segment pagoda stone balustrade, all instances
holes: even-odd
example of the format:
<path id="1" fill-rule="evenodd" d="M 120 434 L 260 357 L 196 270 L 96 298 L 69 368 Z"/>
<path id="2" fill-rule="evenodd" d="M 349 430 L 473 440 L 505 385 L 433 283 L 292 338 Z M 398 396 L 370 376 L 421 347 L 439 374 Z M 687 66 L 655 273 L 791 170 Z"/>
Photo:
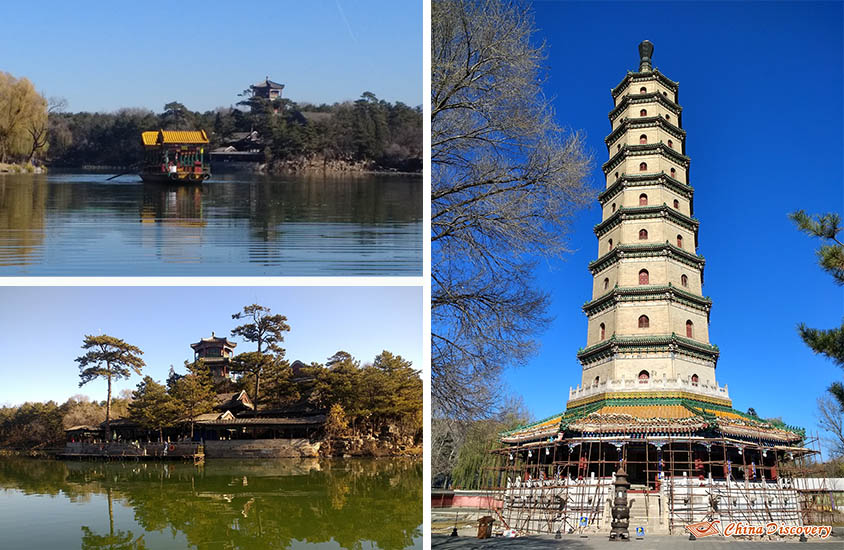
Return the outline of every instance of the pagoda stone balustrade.
<path id="1" fill-rule="evenodd" d="M 608 392 L 634 391 L 638 392 L 661 391 L 682 391 L 714 397 L 721 399 L 729 399 L 728 385 L 719 386 L 716 381 L 712 384 L 707 384 L 703 382 L 693 383 L 688 379 L 679 378 L 675 379 L 662 378 L 642 381 L 635 379 L 610 380 L 601 382 L 585 387 L 579 385 L 575 388 L 570 388 L 569 395 L 569 401 L 580 399 Z"/>

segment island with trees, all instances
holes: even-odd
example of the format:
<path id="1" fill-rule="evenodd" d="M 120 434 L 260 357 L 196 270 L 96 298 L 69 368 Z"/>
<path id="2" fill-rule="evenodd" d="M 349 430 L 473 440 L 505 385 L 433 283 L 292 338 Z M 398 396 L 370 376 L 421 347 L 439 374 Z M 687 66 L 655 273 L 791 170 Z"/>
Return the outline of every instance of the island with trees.
<path id="1" fill-rule="evenodd" d="M 67 103 L 62 98 L 45 98 L 27 78 L 0 72 L 0 172 L 40 171 L 45 165 L 68 169 L 101 168 L 128 170 L 138 165 L 143 156 L 141 133 L 150 130 L 205 130 L 209 138 L 209 151 L 221 154 L 236 149 L 248 154 L 256 169 L 272 173 L 348 172 L 353 171 L 419 173 L 422 168 L 422 106 L 411 107 L 400 102 L 390 103 L 366 91 L 357 100 L 317 105 L 306 102 L 295 102 L 280 96 L 264 97 L 253 84 L 240 95 L 235 105 L 202 112 L 193 111 L 179 101 L 167 103 L 160 114 L 144 108 L 123 108 L 111 113 L 93 112 L 67 112 Z"/>
<path id="2" fill-rule="evenodd" d="M 281 345 L 290 327 L 285 316 L 273 313 L 268 307 L 252 303 L 231 316 L 239 324 L 231 330 L 231 337 L 240 339 L 246 350 L 234 354 L 238 342 L 214 335 L 192 344 L 194 359 L 185 361 L 182 373 L 171 367 L 167 380 L 158 381 L 146 373 L 142 349 L 111 335 L 84 335 L 81 355 L 74 360 L 79 370 L 80 387 L 94 380 L 107 381 L 107 393 L 102 403 L 77 395 L 60 404 L 52 401 L 0 407 L 0 451 L 36 454 L 55 454 L 70 458 L 107 457 L 158 458 L 203 457 L 285 457 L 421 455 L 422 431 L 422 384 L 418 370 L 400 356 L 384 350 L 367 364 L 340 350 L 322 364 L 288 360 Z M 114 382 L 140 376 L 135 389 L 112 396 Z"/>

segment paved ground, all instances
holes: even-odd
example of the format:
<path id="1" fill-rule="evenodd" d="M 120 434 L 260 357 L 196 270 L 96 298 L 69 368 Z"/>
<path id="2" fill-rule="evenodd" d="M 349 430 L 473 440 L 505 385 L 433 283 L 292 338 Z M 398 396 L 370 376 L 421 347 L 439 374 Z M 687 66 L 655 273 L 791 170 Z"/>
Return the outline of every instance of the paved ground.
<path id="1" fill-rule="evenodd" d="M 623 547 L 632 550 L 665 550 L 670 549 L 693 550 L 713 550 L 723 548 L 734 550 L 750 549 L 757 550 L 772 550 L 782 548 L 795 548 L 793 544 L 801 544 L 796 540 L 756 541 L 728 539 L 717 535 L 690 542 L 686 537 L 672 536 L 651 536 L 626 542 L 609 541 L 606 536 L 591 535 L 585 538 L 568 535 L 557 541 L 551 536 L 536 536 L 513 538 L 500 537 L 482 540 L 468 536 L 451 537 L 446 535 L 432 534 L 432 550 L 608 550 L 618 550 Z M 835 534 L 825 541 L 813 541 L 806 544 L 814 546 L 822 546 L 830 548 L 844 548 L 844 528 L 838 527 Z"/>
<path id="2" fill-rule="evenodd" d="M 497 537 L 484 540 L 477 539 L 478 518 L 492 513 L 487 510 L 481 510 L 473 508 L 432 508 L 431 528 L 432 536 L 432 548 L 439 550 L 529 550 L 599 549 L 618 550 L 620 542 L 608 541 L 608 532 L 604 535 L 591 534 L 584 538 L 578 535 L 563 535 L 559 541 L 549 535 L 530 536 L 514 538 Z M 797 538 L 786 539 L 758 540 L 738 539 L 715 536 L 689 541 L 687 535 L 647 535 L 642 539 L 630 539 L 629 550 L 671 549 L 706 549 L 729 548 L 733 550 L 748 548 L 759 550 L 775 549 L 784 547 L 793 548 L 792 544 L 799 543 Z M 833 527 L 833 535 L 824 541 L 812 540 L 807 544 L 820 545 L 830 548 L 840 548 L 844 550 L 844 527 Z M 456 525 L 459 537 L 448 536 Z"/>

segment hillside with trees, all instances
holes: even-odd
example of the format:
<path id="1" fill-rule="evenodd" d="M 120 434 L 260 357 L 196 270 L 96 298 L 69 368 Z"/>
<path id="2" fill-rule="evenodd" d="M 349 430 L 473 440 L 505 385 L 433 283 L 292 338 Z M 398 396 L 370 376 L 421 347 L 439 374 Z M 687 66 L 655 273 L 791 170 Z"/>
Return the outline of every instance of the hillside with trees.
<path id="1" fill-rule="evenodd" d="M 141 161 L 143 154 L 140 136 L 144 130 L 205 130 L 210 140 L 210 151 L 231 142 L 233 136 L 256 132 L 265 167 L 268 172 L 302 171 L 310 167 L 341 166 L 347 169 L 381 171 L 422 172 L 422 106 L 410 107 L 400 102 L 390 103 L 367 91 L 354 101 L 318 105 L 252 96 L 249 90 L 244 91 L 236 105 L 203 112 L 192 111 L 185 104 L 175 101 L 166 104 L 160 114 L 144 108 L 123 108 L 111 113 L 93 112 L 65 112 L 67 102 L 60 98 L 45 98 L 28 79 L 0 71 L 0 171 L 34 170 L 36 165 L 47 165 L 65 168 L 108 168 L 129 169 Z"/>
<path id="2" fill-rule="evenodd" d="M 327 435 L 335 440 L 365 435 L 377 436 L 390 430 L 399 432 L 420 441 L 422 429 L 422 380 L 410 362 L 388 351 L 381 352 L 372 362 L 363 364 L 348 353 L 340 351 L 323 363 L 312 363 L 295 374 L 285 359 L 269 363 L 264 373 L 264 390 L 258 404 L 258 410 L 281 410 L 303 407 L 329 411 L 333 424 L 326 427 Z M 110 402 L 110 418 L 129 418 L 155 432 L 182 423 L 190 424 L 198 415 L 212 410 L 216 392 L 207 370 L 200 362 L 186 364 L 186 373 L 181 375 L 174 372 L 162 383 L 146 375 L 133 391 L 125 390 Z M 87 396 L 76 395 L 61 404 L 51 401 L 0 407 L 0 449 L 30 450 L 62 446 L 65 440 L 64 429 L 80 425 L 98 425 L 106 419 L 107 401 L 91 401 Z M 233 382 L 234 387 L 250 390 L 255 378 L 246 372 Z"/>
<path id="3" fill-rule="evenodd" d="M 125 108 L 112 113 L 54 113 L 49 118 L 50 149 L 46 159 L 51 166 L 70 168 L 95 167 L 129 168 L 142 158 L 141 131 L 161 129 L 170 130 L 204 129 L 210 138 L 210 150 L 222 146 L 235 134 L 254 131 L 258 133 L 267 170 L 273 172 L 295 170 L 306 162 L 330 162 L 360 165 L 372 170 L 413 172 L 422 170 L 422 108 L 379 100 L 373 93 L 365 92 L 359 100 L 328 105 L 298 104 L 287 99 L 271 100 L 253 97 L 235 106 L 203 112 L 192 111 L 180 102 L 169 102 L 161 113 L 139 108 Z"/>

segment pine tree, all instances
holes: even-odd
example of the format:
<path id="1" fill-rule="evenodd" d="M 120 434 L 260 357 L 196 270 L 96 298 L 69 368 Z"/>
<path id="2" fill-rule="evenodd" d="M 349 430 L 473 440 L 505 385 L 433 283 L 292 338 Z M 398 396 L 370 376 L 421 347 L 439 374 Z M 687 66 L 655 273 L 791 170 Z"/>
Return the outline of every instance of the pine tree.
<path id="1" fill-rule="evenodd" d="M 283 407 L 295 403 L 301 399 L 301 394 L 299 386 L 293 379 L 293 371 L 289 363 L 285 360 L 274 358 L 264 367 L 265 387 L 265 402 L 276 408 Z"/>
<path id="2" fill-rule="evenodd" d="M 159 434 L 159 441 L 163 441 L 163 429 L 172 425 L 176 419 L 176 412 L 175 405 L 165 386 L 158 383 L 149 376 L 145 376 L 132 394 L 133 400 L 129 405 L 130 418 L 144 428 L 150 430 L 157 430 Z"/>
<path id="3" fill-rule="evenodd" d="M 817 251 L 819 264 L 823 270 L 831 274 L 838 285 L 844 285 L 844 245 L 838 236 L 841 230 L 841 219 L 838 214 L 830 213 L 812 217 L 807 214 L 802 209 L 789 215 L 800 230 L 810 235 L 821 239 L 824 243 Z M 825 355 L 840 367 L 844 368 L 844 322 L 840 328 L 824 329 L 818 329 L 810 328 L 802 323 L 797 327 L 804 342 L 816 353 Z M 837 401 L 844 412 L 844 384 L 835 381 L 828 389 Z"/>
<path id="4" fill-rule="evenodd" d="M 107 380 L 108 390 L 106 404 L 106 423 L 105 434 L 106 440 L 110 442 L 111 434 L 110 428 L 112 384 L 113 380 L 128 379 L 133 371 L 139 375 L 145 364 L 141 357 L 143 353 L 138 347 L 131 345 L 120 339 L 106 335 L 94 336 L 86 335 L 83 342 L 82 348 L 89 351 L 76 359 L 80 372 L 80 387 L 98 378 L 103 378 Z"/>
<path id="5" fill-rule="evenodd" d="M 279 314 L 272 315 L 270 308 L 256 304 L 252 304 L 244 307 L 241 312 L 232 315 L 232 319 L 240 320 L 245 319 L 250 321 L 231 330 L 231 336 L 241 336 L 245 341 L 256 343 L 258 357 L 252 357 L 242 353 L 239 357 L 243 360 L 239 363 L 243 367 L 248 367 L 248 371 L 254 378 L 254 399 L 257 409 L 260 398 L 260 382 L 264 366 L 268 363 L 268 359 L 262 356 L 272 353 L 279 359 L 284 358 L 284 349 L 279 346 L 284 340 L 283 333 L 291 331 L 286 317 Z"/>
<path id="6" fill-rule="evenodd" d="M 193 440 L 195 422 L 198 416 L 212 411 L 215 404 L 215 395 L 214 384 L 210 371 L 203 361 L 199 360 L 191 364 L 186 362 L 185 366 L 189 372 L 175 380 L 170 390 L 175 409 L 179 415 L 180 419 L 189 421 L 191 430 L 189 435 Z"/>

